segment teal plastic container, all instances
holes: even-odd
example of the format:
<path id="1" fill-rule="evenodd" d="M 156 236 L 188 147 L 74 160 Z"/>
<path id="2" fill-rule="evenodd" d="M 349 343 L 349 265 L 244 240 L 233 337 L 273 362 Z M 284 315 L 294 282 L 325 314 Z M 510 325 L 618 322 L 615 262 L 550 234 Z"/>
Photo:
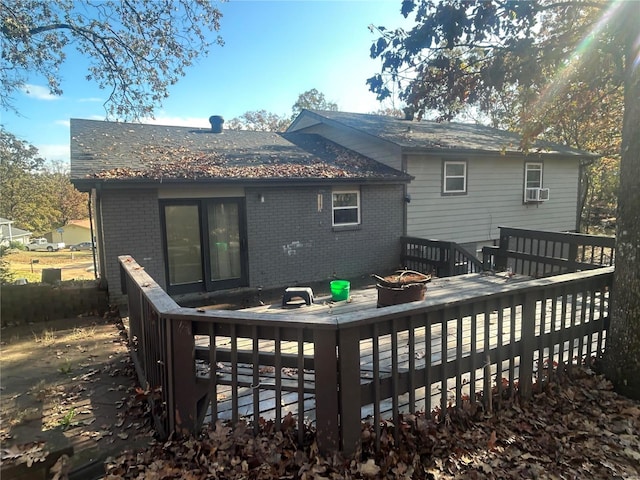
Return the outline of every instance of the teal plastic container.
<path id="1" fill-rule="evenodd" d="M 333 301 L 343 301 L 349 299 L 350 287 L 350 282 L 345 280 L 335 280 L 330 282 L 330 288 Z"/>

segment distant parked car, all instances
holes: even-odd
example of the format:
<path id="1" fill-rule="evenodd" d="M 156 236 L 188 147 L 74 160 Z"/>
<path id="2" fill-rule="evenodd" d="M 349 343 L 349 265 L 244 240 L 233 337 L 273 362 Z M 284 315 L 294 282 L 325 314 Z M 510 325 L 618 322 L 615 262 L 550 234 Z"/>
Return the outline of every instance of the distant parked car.
<path id="1" fill-rule="evenodd" d="M 26 245 L 25 244 L 26 251 L 47 251 L 51 252 L 60 250 L 65 248 L 65 243 L 59 242 L 49 242 L 44 238 L 36 238 Z"/>
<path id="2" fill-rule="evenodd" d="M 87 250 L 91 250 L 94 248 L 91 242 L 80 242 L 82 243 L 75 244 L 70 246 L 70 250 L 73 251 Z"/>

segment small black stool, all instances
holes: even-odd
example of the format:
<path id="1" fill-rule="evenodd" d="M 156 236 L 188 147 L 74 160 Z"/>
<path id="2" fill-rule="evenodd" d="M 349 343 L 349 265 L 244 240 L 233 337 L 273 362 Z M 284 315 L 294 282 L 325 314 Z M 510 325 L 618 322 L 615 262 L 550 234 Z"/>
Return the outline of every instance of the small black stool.
<path id="1" fill-rule="evenodd" d="M 288 287 L 285 291 L 282 300 L 282 306 L 286 306 L 292 299 L 298 297 L 304 300 L 306 305 L 311 305 L 314 301 L 314 297 L 313 293 L 312 288 L 308 287 Z"/>

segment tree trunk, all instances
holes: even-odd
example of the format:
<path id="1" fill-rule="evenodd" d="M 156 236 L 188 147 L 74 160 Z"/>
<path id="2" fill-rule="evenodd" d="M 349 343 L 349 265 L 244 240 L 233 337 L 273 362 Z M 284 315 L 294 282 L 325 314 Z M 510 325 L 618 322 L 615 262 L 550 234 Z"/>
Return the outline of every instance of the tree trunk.
<path id="1" fill-rule="evenodd" d="M 587 198 L 590 186 L 590 182 L 588 168 L 591 162 L 581 161 L 579 165 L 578 205 L 576 223 L 576 231 L 580 233 L 588 233 L 588 229 L 590 225 L 589 218 L 590 212 L 590 208 L 587 207 Z M 585 216 L 585 209 L 587 209 L 587 213 Z"/>
<path id="2" fill-rule="evenodd" d="M 638 6 L 636 2 L 621 2 L 624 6 L 621 13 L 626 14 L 627 22 L 623 21 L 621 30 L 625 48 L 625 71 L 624 103 L 625 107 L 623 124 L 622 143 L 616 236 L 616 252 L 610 328 L 608 333 L 604 363 L 605 374 L 613 383 L 617 391 L 631 398 L 640 399 L 640 66 L 634 62 L 639 54 L 638 49 L 634 42 L 638 35 L 637 16 L 630 11 Z M 636 20 L 629 20 L 635 16 Z"/>

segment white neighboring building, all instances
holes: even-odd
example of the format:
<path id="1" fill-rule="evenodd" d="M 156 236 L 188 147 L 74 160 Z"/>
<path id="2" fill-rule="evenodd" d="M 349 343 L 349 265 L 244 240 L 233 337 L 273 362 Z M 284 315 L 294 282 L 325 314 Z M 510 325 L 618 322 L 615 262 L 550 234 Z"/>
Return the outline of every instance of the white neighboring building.
<path id="1" fill-rule="evenodd" d="M 28 244 L 32 233 L 13 226 L 14 221 L 4 218 L 0 217 L 0 245 L 4 245 L 8 246 L 12 242 L 19 242 L 23 244 Z"/>

